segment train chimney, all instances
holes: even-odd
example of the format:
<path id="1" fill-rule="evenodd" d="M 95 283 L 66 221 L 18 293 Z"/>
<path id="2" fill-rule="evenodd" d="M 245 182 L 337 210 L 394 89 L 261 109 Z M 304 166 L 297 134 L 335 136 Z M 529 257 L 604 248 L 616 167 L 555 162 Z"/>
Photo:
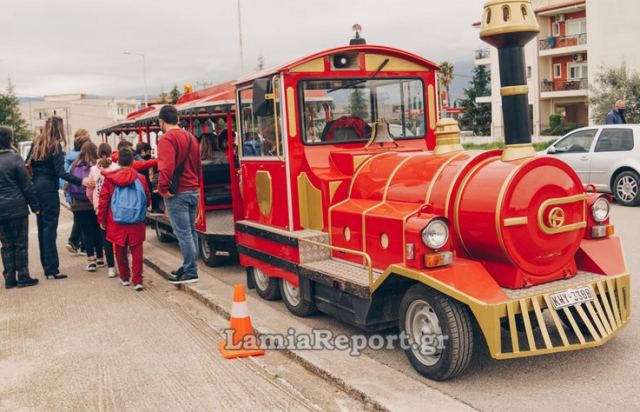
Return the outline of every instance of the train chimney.
<path id="1" fill-rule="evenodd" d="M 460 142 L 460 130 L 457 121 L 451 118 L 441 118 L 436 125 L 436 145 L 433 151 L 434 154 L 443 154 L 461 151 L 464 150 Z"/>
<path id="2" fill-rule="evenodd" d="M 530 0 L 491 0 L 485 4 L 480 33 L 481 39 L 498 49 L 501 85 L 501 90 L 504 130 L 505 136 L 505 149 L 502 156 L 502 161 L 510 161 L 533 156 L 535 152 L 531 143 L 528 91 L 526 80 L 524 52 L 524 46 L 539 33 L 539 27 L 531 6 Z"/>

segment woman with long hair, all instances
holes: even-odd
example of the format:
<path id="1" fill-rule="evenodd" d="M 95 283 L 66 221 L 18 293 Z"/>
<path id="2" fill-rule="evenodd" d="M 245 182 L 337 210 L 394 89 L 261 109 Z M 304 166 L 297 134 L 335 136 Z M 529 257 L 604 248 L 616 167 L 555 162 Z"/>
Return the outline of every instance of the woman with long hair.
<path id="1" fill-rule="evenodd" d="M 87 254 L 87 263 L 86 270 L 90 272 L 94 272 L 99 268 L 105 267 L 102 237 L 93 206 L 87 194 L 87 190 L 83 186 L 70 183 L 66 186 L 66 190 L 71 200 L 70 207 L 80 227 L 82 233 L 83 245 Z M 82 179 L 90 176 L 91 168 L 96 165 L 98 159 L 97 146 L 91 141 L 84 143 L 76 160 L 71 164 L 70 173 L 74 176 Z"/>
<path id="2" fill-rule="evenodd" d="M 62 279 L 68 277 L 59 271 L 59 261 L 56 241 L 59 216 L 60 212 L 59 185 L 58 179 L 62 179 L 70 183 L 86 186 L 93 186 L 94 182 L 88 178 L 82 179 L 74 176 L 64 170 L 66 138 L 62 118 L 58 116 L 51 116 L 46 122 L 42 134 L 36 138 L 27 159 L 32 171 L 34 188 L 39 200 L 41 212 L 37 217 L 38 236 L 40 255 L 40 260 L 44 270 L 44 274 L 47 278 Z"/>
<path id="3" fill-rule="evenodd" d="M 99 198 L 104 178 L 103 172 L 108 173 L 119 169 L 119 165 L 111 160 L 112 148 L 108 143 L 101 143 L 98 147 L 98 159 L 96 164 L 92 167 L 89 175 L 95 182 L 95 188 L 87 188 L 87 196 L 92 203 L 95 211 L 95 215 L 99 215 Z M 100 228 L 108 270 L 108 277 L 112 278 L 116 277 L 114 253 L 113 245 L 106 237 L 106 231 Z"/>

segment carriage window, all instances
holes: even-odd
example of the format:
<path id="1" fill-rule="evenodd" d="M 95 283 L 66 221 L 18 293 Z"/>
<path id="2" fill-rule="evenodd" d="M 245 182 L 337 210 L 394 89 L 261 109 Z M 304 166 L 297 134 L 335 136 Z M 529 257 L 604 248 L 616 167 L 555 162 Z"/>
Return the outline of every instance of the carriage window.
<path id="1" fill-rule="evenodd" d="M 389 123 L 391 135 L 396 139 L 422 137 L 426 134 L 425 123 L 424 88 L 422 81 L 417 79 L 399 79 L 339 79 L 304 81 L 300 83 L 301 103 L 303 108 L 304 142 L 310 144 L 345 142 L 366 142 L 370 137 L 373 123 L 381 119 L 385 120 Z"/>
<path id="2" fill-rule="evenodd" d="M 272 157 L 281 156 L 282 152 L 282 141 L 283 139 L 280 124 L 276 119 L 280 119 L 280 91 L 277 86 L 274 93 L 276 98 L 276 115 L 261 116 L 254 113 L 252 107 L 252 98 L 253 94 L 251 88 L 246 89 L 239 91 L 240 101 L 240 108 L 242 139 L 242 152 L 244 157 Z M 276 127 L 277 127 L 279 139 L 276 139 Z M 278 140 L 278 146 L 276 146 L 276 140 Z"/>

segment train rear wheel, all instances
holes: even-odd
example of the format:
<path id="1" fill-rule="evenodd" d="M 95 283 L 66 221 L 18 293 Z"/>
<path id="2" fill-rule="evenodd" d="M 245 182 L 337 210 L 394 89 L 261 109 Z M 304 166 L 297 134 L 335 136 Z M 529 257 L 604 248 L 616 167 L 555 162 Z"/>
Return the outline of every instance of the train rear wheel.
<path id="1" fill-rule="evenodd" d="M 300 288 L 295 286 L 286 280 L 281 278 L 280 283 L 280 289 L 283 300 L 289 311 L 295 315 L 301 317 L 309 316 L 316 313 L 317 309 L 314 303 L 308 301 L 303 298 Z"/>
<path id="2" fill-rule="evenodd" d="M 168 243 L 173 241 L 174 239 L 172 236 L 163 231 L 158 222 L 155 222 L 155 232 L 158 240 L 162 243 Z"/>
<path id="3" fill-rule="evenodd" d="M 408 289 L 400 303 L 399 324 L 401 336 L 405 336 L 410 346 L 404 351 L 413 367 L 420 373 L 430 379 L 442 381 L 450 379 L 462 373 L 468 366 L 472 357 L 474 341 L 470 314 L 467 308 L 460 303 L 440 293 L 421 284 L 416 284 Z"/>
<path id="4" fill-rule="evenodd" d="M 221 266 L 225 261 L 226 257 L 217 255 L 217 249 L 215 243 L 207 239 L 205 235 L 201 235 L 198 244 L 199 242 L 200 255 L 205 264 L 210 267 L 214 267 Z"/>
<path id="5" fill-rule="evenodd" d="M 281 298 L 279 279 L 274 277 L 270 277 L 260 269 L 255 267 L 247 267 L 247 273 L 253 280 L 253 284 L 258 295 L 265 300 L 276 300 Z"/>

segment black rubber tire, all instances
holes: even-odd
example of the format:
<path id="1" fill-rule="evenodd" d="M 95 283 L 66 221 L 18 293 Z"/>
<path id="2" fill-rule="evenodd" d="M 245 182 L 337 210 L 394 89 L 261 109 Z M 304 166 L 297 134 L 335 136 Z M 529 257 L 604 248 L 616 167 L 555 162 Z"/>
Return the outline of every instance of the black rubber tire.
<path id="1" fill-rule="evenodd" d="M 310 302 L 306 300 L 301 296 L 299 302 L 294 302 L 290 301 L 287 294 L 285 290 L 287 281 L 282 278 L 279 283 L 280 287 L 280 292 L 283 300 L 288 310 L 295 315 L 299 317 L 305 317 L 310 316 L 318 312 L 317 308 L 314 302 Z"/>
<path id="2" fill-rule="evenodd" d="M 273 300 L 277 300 L 281 298 L 280 285 L 279 286 L 280 280 L 274 277 L 269 277 L 268 286 L 265 288 L 261 288 L 260 284 L 256 280 L 254 267 L 246 267 L 247 275 L 252 278 L 252 283 L 258 295 L 262 298 L 269 301 Z"/>
<path id="3" fill-rule="evenodd" d="M 613 186 L 611 189 L 612 193 L 613 193 L 617 203 L 624 206 L 637 206 L 640 202 L 640 176 L 635 171 L 627 170 L 617 175 L 614 181 Z M 626 200 L 620 197 L 617 190 L 618 185 L 619 181 L 626 177 L 631 177 L 635 181 L 636 187 L 636 194 L 634 198 L 630 200 Z"/>
<path id="4" fill-rule="evenodd" d="M 162 243 L 169 243 L 174 241 L 175 239 L 170 235 L 165 233 L 161 230 L 159 222 L 155 222 L 154 226 L 156 235 L 158 240 Z"/>
<path id="5" fill-rule="evenodd" d="M 209 267 L 217 267 L 223 265 L 227 261 L 228 257 L 224 256 L 220 256 L 216 255 L 216 247 L 215 243 L 208 240 L 205 235 L 200 235 L 199 241 L 198 243 L 200 256 L 204 263 Z"/>
<path id="6" fill-rule="evenodd" d="M 443 340 L 444 344 L 439 360 L 433 365 L 427 365 L 417 358 L 410 347 L 405 349 L 405 353 L 413 367 L 421 374 L 430 379 L 440 381 L 448 380 L 464 372 L 472 359 L 474 343 L 474 337 L 470 312 L 466 306 L 422 284 L 417 284 L 412 286 L 406 291 L 400 304 L 399 313 L 399 329 L 402 335 L 409 336 L 405 323 L 405 318 L 410 305 L 414 300 L 422 300 L 430 305 L 438 319 L 443 336 L 448 338 Z"/>

